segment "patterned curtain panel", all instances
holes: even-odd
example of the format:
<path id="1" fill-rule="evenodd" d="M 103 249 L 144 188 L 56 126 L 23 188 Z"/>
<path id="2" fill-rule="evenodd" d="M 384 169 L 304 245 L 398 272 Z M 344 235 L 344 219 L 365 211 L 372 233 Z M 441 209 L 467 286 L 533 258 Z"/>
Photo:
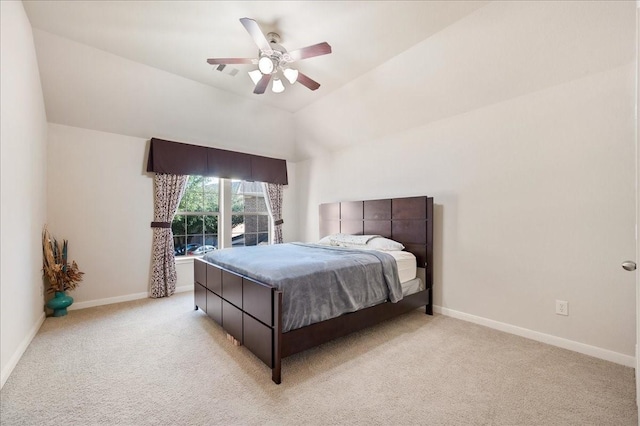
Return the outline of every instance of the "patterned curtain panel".
<path id="1" fill-rule="evenodd" d="M 282 217 L 283 185 L 281 184 L 263 183 L 266 203 L 273 220 L 273 233 L 272 244 L 278 244 L 283 242 L 282 227 L 283 222 Z"/>
<path id="2" fill-rule="evenodd" d="M 155 193 L 154 220 L 151 225 L 153 229 L 152 264 L 152 272 L 150 286 L 150 294 L 152 298 L 167 297 L 172 295 L 175 291 L 177 277 L 174 259 L 174 247 L 171 223 L 186 187 L 188 176 L 165 174 L 156 174 L 154 180 Z"/>

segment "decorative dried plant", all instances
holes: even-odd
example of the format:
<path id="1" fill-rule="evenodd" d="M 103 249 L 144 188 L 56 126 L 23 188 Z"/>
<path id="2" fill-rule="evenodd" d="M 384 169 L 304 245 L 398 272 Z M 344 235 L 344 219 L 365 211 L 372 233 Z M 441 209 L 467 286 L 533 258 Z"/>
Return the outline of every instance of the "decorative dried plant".
<path id="1" fill-rule="evenodd" d="M 64 239 L 62 246 L 56 239 L 51 237 L 45 225 L 42 236 L 43 252 L 43 273 L 49 282 L 51 287 L 47 291 L 51 293 L 58 292 L 62 292 L 75 289 L 82 280 L 84 273 L 79 271 L 78 265 L 73 260 L 70 265 L 67 261 L 68 241 Z"/>

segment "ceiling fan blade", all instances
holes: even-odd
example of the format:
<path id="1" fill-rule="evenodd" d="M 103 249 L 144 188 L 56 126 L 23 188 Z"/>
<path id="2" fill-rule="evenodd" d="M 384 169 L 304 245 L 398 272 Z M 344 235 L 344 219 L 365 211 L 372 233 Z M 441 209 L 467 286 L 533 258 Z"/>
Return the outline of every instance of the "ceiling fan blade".
<path id="1" fill-rule="evenodd" d="M 332 52 L 331 46 L 327 42 L 323 42 L 317 44 L 292 51 L 288 53 L 290 57 L 294 60 L 300 60 L 317 56 L 328 54 Z"/>
<path id="2" fill-rule="evenodd" d="M 211 59 L 207 59 L 207 62 L 212 65 L 221 64 L 252 64 L 257 60 L 250 58 L 209 58 Z"/>
<path id="3" fill-rule="evenodd" d="M 300 83 L 311 90 L 317 90 L 320 86 L 320 84 L 299 71 L 298 75 L 297 82 Z"/>
<path id="4" fill-rule="evenodd" d="M 256 85 L 253 93 L 256 94 L 262 94 L 264 93 L 271 78 L 271 74 L 265 74 L 261 78 Z"/>
<path id="5" fill-rule="evenodd" d="M 248 18 L 241 18 L 240 21 L 251 36 L 258 47 L 262 51 L 268 51 L 272 50 L 270 45 L 268 41 L 262 32 L 256 21 L 252 19 Z"/>

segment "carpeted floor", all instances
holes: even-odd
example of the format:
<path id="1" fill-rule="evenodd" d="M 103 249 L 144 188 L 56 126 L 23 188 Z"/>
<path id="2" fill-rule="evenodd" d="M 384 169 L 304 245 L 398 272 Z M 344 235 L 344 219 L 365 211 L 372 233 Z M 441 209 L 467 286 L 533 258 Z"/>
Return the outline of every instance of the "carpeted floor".
<path id="1" fill-rule="evenodd" d="M 193 310 L 192 293 L 182 293 L 167 299 L 136 301 L 75 311 L 64 317 L 47 319 L 0 393 L 1 425 L 141 425 L 343 424 L 513 425 L 638 425 L 633 369 L 575 353 L 444 316 L 427 317 L 421 310 L 291 357 L 283 361 L 283 384 L 273 385 L 269 369 L 243 347 L 235 347 L 225 338 L 225 333 L 202 312 Z"/>

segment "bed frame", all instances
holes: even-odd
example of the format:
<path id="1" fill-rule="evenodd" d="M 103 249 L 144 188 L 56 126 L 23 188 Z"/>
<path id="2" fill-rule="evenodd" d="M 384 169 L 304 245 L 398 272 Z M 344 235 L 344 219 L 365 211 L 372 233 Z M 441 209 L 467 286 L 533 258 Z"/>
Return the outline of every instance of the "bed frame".
<path id="1" fill-rule="evenodd" d="M 282 333 L 282 292 L 273 287 L 199 259 L 194 260 L 194 289 L 195 309 L 201 309 L 217 323 L 222 326 L 237 344 L 242 344 L 272 369 L 272 380 L 277 384 L 281 384 L 281 363 L 283 358 L 424 306 L 427 314 L 432 315 L 433 285 L 433 197 L 417 197 L 320 204 L 320 237 L 340 232 L 357 235 L 381 235 L 401 242 L 409 252 L 416 256 L 418 267 L 425 268 L 425 289 L 405 297 L 397 303 L 387 302 L 297 329 Z"/>

